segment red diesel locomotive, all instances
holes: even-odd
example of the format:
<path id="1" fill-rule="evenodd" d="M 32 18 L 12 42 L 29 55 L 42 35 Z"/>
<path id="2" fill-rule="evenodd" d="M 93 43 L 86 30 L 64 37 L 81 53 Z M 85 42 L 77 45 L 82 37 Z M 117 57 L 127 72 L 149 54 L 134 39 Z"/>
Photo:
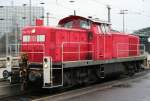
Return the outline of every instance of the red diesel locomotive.
<path id="1" fill-rule="evenodd" d="M 3 74 L 4 78 L 11 78 L 11 82 L 14 83 L 19 82 L 23 85 L 40 85 L 44 88 L 51 88 L 63 86 L 73 86 L 79 84 L 86 84 L 95 82 L 100 80 L 104 78 L 111 77 L 115 75 L 119 76 L 121 74 L 127 74 L 132 75 L 136 72 L 140 71 L 144 67 L 142 66 L 145 56 L 141 54 L 142 50 L 140 48 L 139 37 L 134 35 L 111 31 L 111 24 L 107 22 L 101 21 L 98 19 L 87 18 L 79 16 L 69 16 L 59 21 L 59 22 L 57 27 L 41 26 L 29 26 L 24 28 L 22 32 L 22 37 L 20 51 L 21 51 L 19 64 L 18 68 L 13 68 L 13 64 L 6 65 L 10 71 L 4 71 Z M 11 63 L 13 61 L 12 57 L 7 57 L 7 63 Z"/>

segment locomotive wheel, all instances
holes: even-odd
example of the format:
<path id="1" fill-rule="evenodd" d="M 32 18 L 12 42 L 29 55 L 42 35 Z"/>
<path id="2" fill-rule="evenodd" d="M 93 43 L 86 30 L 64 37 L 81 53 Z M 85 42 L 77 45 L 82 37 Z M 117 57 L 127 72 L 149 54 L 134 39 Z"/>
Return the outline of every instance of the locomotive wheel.
<path id="1" fill-rule="evenodd" d="M 135 74 L 135 70 L 133 65 L 129 65 L 128 71 L 128 75 L 131 76 L 133 76 Z"/>
<path id="2" fill-rule="evenodd" d="M 68 72 L 65 72 L 64 75 L 64 86 L 67 86 L 72 85 L 71 76 L 72 75 Z"/>
<path id="3" fill-rule="evenodd" d="M 68 70 L 64 72 L 64 86 L 70 87 L 78 85 L 88 85 L 96 82 L 98 79 L 95 74 L 96 70 L 94 69 L 87 69 L 89 70 L 83 69 L 71 69 L 73 70 Z"/>

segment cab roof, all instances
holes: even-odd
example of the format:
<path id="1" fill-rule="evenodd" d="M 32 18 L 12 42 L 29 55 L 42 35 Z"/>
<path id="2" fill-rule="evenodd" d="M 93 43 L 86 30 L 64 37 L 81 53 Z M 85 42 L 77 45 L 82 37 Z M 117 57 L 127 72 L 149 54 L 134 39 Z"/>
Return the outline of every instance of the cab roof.
<path id="1" fill-rule="evenodd" d="M 94 23 L 103 24 L 108 24 L 108 25 L 112 24 L 106 21 L 103 21 L 97 18 L 93 19 L 94 18 L 89 18 L 80 16 L 76 16 L 72 15 L 67 17 L 66 17 L 60 20 L 58 24 L 60 25 L 66 23 L 66 22 L 74 20 L 79 19 L 90 21 Z"/>

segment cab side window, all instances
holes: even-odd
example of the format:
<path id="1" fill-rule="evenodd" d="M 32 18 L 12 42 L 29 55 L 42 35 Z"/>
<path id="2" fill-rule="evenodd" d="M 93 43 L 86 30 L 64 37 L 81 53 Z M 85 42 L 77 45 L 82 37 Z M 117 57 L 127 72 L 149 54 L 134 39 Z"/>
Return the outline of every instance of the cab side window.
<path id="1" fill-rule="evenodd" d="M 107 24 L 100 24 L 102 25 L 98 25 L 98 29 L 99 33 L 101 33 L 105 34 L 110 32 L 109 25 Z"/>
<path id="2" fill-rule="evenodd" d="M 65 23 L 63 27 L 68 28 L 72 28 L 73 26 L 73 21 L 71 21 L 66 23 Z"/>
<path id="3" fill-rule="evenodd" d="M 97 25 L 98 34 L 102 33 L 102 30 L 100 25 Z"/>
<path id="4" fill-rule="evenodd" d="M 109 24 L 108 26 L 106 23 L 105 27 L 105 31 L 106 33 L 110 32 Z"/>
<path id="5" fill-rule="evenodd" d="M 81 20 L 80 21 L 80 28 L 89 29 L 90 29 L 90 22 L 89 21 Z"/>
<path id="6" fill-rule="evenodd" d="M 104 24 L 101 24 L 102 33 L 106 33 L 105 26 Z"/>

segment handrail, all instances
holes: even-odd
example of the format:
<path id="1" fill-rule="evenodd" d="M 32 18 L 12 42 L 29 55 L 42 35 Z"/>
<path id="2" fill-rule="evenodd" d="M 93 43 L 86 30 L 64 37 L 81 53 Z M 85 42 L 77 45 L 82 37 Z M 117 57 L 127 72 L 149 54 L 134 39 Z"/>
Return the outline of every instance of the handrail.
<path id="1" fill-rule="evenodd" d="M 42 51 L 33 51 L 35 52 L 31 51 L 27 51 L 26 53 L 33 54 L 43 54 L 43 57 L 46 53 L 45 52 L 45 45 L 43 44 L 11 44 L 7 45 L 9 46 L 9 53 L 10 51 L 9 55 L 12 55 L 12 48 L 13 46 L 17 46 L 17 51 L 16 48 L 14 52 L 17 56 L 18 55 L 25 52 L 18 51 L 20 50 L 21 47 L 22 49 L 22 46 L 42 46 Z"/>
<path id="2" fill-rule="evenodd" d="M 141 54 L 145 54 L 145 45 L 143 44 L 137 44 L 123 43 L 117 43 L 117 57 L 118 57 L 120 52 L 139 52 Z M 121 50 L 123 49 L 119 49 L 120 47 L 121 44 L 122 46 L 121 47 L 124 47 L 124 45 L 128 45 L 128 49 L 126 50 L 127 49 Z M 130 47 L 136 47 L 136 49 L 132 50 L 129 49 Z M 139 48 L 143 47 L 142 48 L 142 49 Z M 131 49 L 132 49 L 133 48 L 131 48 Z M 129 55 L 130 57 L 130 54 Z"/>
<path id="3" fill-rule="evenodd" d="M 80 61 L 81 59 L 80 58 L 80 54 L 83 53 L 93 53 L 95 51 L 80 51 L 81 49 L 81 45 L 86 45 L 84 44 L 91 45 L 92 45 L 92 43 L 86 42 L 63 42 L 61 46 L 62 50 L 61 54 L 62 52 L 61 56 L 62 54 L 61 58 L 62 64 L 64 61 L 64 54 L 68 53 L 69 54 L 74 53 L 78 53 L 78 60 L 75 61 Z M 67 51 L 64 51 L 64 45 L 66 44 L 74 44 L 79 46 L 77 46 L 78 50 L 79 51 L 68 52 L 70 51 L 65 52 Z M 92 48 L 92 50 L 93 50 L 93 49 Z"/>
<path id="4" fill-rule="evenodd" d="M 84 42 L 63 42 L 61 45 L 61 61 L 63 64 L 64 60 L 64 54 L 72 54 L 77 53 L 78 57 L 77 55 L 78 59 L 74 61 L 79 61 L 83 60 L 80 55 L 84 53 L 94 53 L 93 44 L 94 43 Z M 143 50 L 140 50 L 140 55 L 142 51 L 142 54 L 146 53 L 145 52 L 145 46 L 142 44 L 137 44 L 121 43 L 117 43 L 117 56 L 119 56 L 119 53 L 122 52 L 128 52 L 126 51 L 133 52 L 135 51 L 139 52 L 139 47 L 142 46 L 143 48 Z M 46 56 L 45 47 L 45 45 L 43 44 L 9 44 L 10 50 L 10 54 L 11 56 L 13 51 L 12 48 L 12 47 L 16 45 L 18 46 L 17 49 L 18 47 L 17 51 L 18 49 L 17 53 L 15 49 L 15 54 L 20 55 L 18 54 L 23 53 L 25 52 L 20 52 L 19 50 L 21 45 L 22 46 L 42 46 L 42 50 L 41 48 L 39 52 L 38 50 L 36 51 L 27 51 L 27 53 L 32 54 L 43 54 L 43 56 Z M 67 50 L 69 51 L 63 50 L 65 49 L 65 45 L 67 44 L 72 44 L 70 45 L 74 44 L 76 46 L 74 46 L 75 48 L 75 52 L 74 50 L 72 51 Z M 123 47 L 124 45 L 128 45 L 128 47 L 133 46 L 133 47 L 136 46 L 137 48 L 138 49 L 133 49 L 131 48 L 132 50 L 127 49 L 127 50 L 123 48 L 120 48 L 119 44 L 120 45 L 122 45 L 121 47 Z M 97 50 L 95 51 L 103 54 L 97 54 L 96 58 L 97 57 L 98 59 L 101 55 L 101 57 L 103 56 L 104 58 L 105 52 L 104 50 Z M 91 45 L 91 46 L 90 48 L 91 48 L 93 49 L 90 49 L 89 48 L 89 47 L 86 46 L 88 48 L 89 50 L 87 50 L 87 51 L 83 49 L 83 51 L 82 49 L 81 51 L 82 47 L 86 47 L 84 46 L 81 45 Z M 92 59 L 88 59 L 86 60 L 90 60 Z M 71 48 L 70 46 L 69 48 Z M 68 59 L 67 61 L 69 61 Z M 70 61 L 72 61 L 71 59 Z"/>

